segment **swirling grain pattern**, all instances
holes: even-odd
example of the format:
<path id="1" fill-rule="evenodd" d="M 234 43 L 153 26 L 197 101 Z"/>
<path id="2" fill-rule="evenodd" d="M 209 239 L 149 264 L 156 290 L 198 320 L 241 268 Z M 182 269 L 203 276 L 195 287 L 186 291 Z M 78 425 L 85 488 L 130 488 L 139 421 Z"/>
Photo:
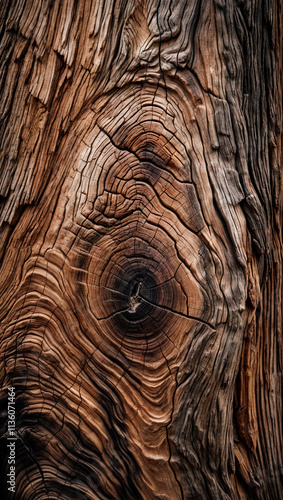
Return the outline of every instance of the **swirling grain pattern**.
<path id="1" fill-rule="evenodd" d="M 71 499 L 112 500 L 280 499 L 282 490 L 281 378 L 282 374 L 281 314 L 282 272 L 282 198 L 279 174 L 282 136 L 282 61 L 282 8 L 274 1 L 264 6 L 228 1 L 76 1 L 32 2 L 17 0 L 2 3 L 3 52 L 1 89 L 3 173 L 1 177 L 2 265 L 0 278 L 2 359 L 1 364 L 3 395 L 10 386 L 16 387 L 17 429 L 16 498 L 20 500 Z M 1 400 L 1 442 L 6 447 L 7 396 Z M 3 481 L 2 496 L 6 498 L 7 455 L 2 458 Z M 269 76 L 261 79 L 261 92 L 256 88 L 262 71 Z M 255 37 L 260 36 L 263 44 L 260 49 Z"/>

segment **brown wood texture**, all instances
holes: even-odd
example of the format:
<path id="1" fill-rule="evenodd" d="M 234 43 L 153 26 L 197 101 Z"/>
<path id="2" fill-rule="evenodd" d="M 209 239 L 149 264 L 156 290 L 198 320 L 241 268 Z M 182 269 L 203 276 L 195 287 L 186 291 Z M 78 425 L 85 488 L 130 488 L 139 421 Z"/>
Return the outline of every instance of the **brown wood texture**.
<path id="1" fill-rule="evenodd" d="M 16 388 L 16 493 L 10 496 L 18 500 L 113 500 L 282 499 L 282 178 L 282 2 L 274 0 L 179 0 L 41 0 L 1 0 L 0 111 L 1 176 L 0 181 L 1 262 L 0 285 L 1 309 L 1 498 L 7 498 L 7 387 Z"/>

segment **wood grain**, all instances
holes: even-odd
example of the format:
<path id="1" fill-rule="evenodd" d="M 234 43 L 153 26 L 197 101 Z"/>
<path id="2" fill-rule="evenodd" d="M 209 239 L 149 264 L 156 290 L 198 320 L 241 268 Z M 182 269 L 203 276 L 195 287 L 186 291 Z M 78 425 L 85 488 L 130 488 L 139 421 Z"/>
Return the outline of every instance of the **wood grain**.
<path id="1" fill-rule="evenodd" d="M 282 496 L 282 127 L 282 5 L 274 0 L 268 2 L 139 0 L 85 0 L 41 1 L 15 0 L 1 3 L 0 139 L 1 155 L 0 197 L 1 315 L 1 443 L 6 451 L 7 427 L 7 387 L 16 386 L 17 430 L 16 497 L 20 500 L 69 499 L 150 500 L 244 499 L 280 500 Z M 2 498 L 7 498 L 7 453 L 2 453 Z"/>

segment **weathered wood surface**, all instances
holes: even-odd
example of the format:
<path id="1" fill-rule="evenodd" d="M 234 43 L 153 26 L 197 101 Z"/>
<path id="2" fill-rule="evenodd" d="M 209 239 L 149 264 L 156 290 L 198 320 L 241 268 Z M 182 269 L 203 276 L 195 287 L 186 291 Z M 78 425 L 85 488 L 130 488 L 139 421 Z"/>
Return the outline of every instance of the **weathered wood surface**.
<path id="1" fill-rule="evenodd" d="M 7 433 L 7 386 L 17 387 L 17 500 L 67 499 L 251 499 L 274 500 L 282 498 L 282 189 L 282 2 L 268 1 L 199 0 L 172 2 L 168 0 L 47 1 L 3 0 L 1 4 L 1 68 L 0 72 L 1 146 L 1 272 L 0 276 L 2 357 L 1 442 L 5 452 Z M 6 498 L 7 455 L 2 453 L 2 498 Z"/>

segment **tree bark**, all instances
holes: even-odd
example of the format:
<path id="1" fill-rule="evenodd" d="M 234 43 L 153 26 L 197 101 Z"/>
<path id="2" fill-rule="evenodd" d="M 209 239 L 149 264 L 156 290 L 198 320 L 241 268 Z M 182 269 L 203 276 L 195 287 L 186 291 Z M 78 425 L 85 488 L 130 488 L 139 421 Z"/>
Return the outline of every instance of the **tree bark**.
<path id="1" fill-rule="evenodd" d="M 1 109 L 0 246 L 1 346 L 1 443 L 2 497 L 22 500 L 69 499 L 150 500 L 244 499 L 281 500 L 283 491 L 282 432 L 282 42 L 283 13 L 281 1 L 199 0 L 172 2 L 168 0 L 56 0 L 52 1 L 2 0 L 1 8 L 0 105 Z M 7 490 L 8 461 L 7 388 L 16 387 L 16 493 Z"/>

